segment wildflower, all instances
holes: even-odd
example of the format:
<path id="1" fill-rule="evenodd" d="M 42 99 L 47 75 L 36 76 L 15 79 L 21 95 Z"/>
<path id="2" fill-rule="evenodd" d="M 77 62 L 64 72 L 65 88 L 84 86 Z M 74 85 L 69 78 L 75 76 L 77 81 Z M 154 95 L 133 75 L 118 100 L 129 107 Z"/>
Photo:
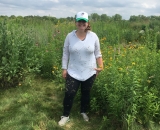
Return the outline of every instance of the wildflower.
<path id="1" fill-rule="evenodd" d="M 130 49 L 128 50 L 132 49 L 131 45 L 128 49 Z"/>
<path id="2" fill-rule="evenodd" d="M 153 75 L 149 77 L 149 79 L 154 78 L 154 75 Z"/>
<path id="3" fill-rule="evenodd" d="M 151 83 L 151 80 L 147 80 L 148 83 Z"/>
<path id="4" fill-rule="evenodd" d="M 19 83 L 19 86 L 21 86 L 21 83 Z"/>
<path id="5" fill-rule="evenodd" d="M 111 54 L 110 50 L 109 52 L 108 50 L 108 54 Z"/>
<path id="6" fill-rule="evenodd" d="M 140 30 L 139 33 L 140 34 L 144 34 L 144 30 Z"/>
<path id="7" fill-rule="evenodd" d="M 54 74 L 54 71 L 52 71 L 52 74 Z"/>
<path id="8" fill-rule="evenodd" d="M 138 79 L 138 82 L 141 82 L 141 79 Z"/>
<path id="9" fill-rule="evenodd" d="M 59 68 L 55 66 L 52 68 L 57 69 Z"/>
<path id="10" fill-rule="evenodd" d="M 107 69 L 110 67 L 108 66 L 104 67 Z"/>
<path id="11" fill-rule="evenodd" d="M 111 66 L 111 63 L 107 64 L 110 66 Z"/>
<path id="12" fill-rule="evenodd" d="M 117 69 L 120 70 L 120 71 L 124 69 L 120 67 L 120 68 Z"/>
<path id="13" fill-rule="evenodd" d="M 141 46 L 139 47 L 137 48 L 139 49 L 143 49 L 145 47 Z"/>
<path id="14" fill-rule="evenodd" d="M 104 37 L 99 41 L 105 41 L 106 39 L 106 37 Z"/>
<path id="15" fill-rule="evenodd" d="M 112 46 L 109 46 L 109 49 L 112 49 Z"/>
<path id="16" fill-rule="evenodd" d="M 132 62 L 132 65 L 135 65 L 135 62 Z"/>

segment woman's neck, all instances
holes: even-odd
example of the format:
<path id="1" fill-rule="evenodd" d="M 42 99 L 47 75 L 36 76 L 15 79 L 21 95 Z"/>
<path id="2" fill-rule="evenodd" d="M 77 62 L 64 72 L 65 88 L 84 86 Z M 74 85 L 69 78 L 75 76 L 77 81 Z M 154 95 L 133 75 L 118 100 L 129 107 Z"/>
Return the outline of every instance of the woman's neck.
<path id="1" fill-rule="evenodd" d="M 77 29 L 76 34 L 82 36 L 86 35 L 87 32 L 85 31 L 78 30 Z"/>
<path id="2" fill-rule="evenodd" d="M 84 40 L 86 36 L 87 32 L 85 31 L 81 31 L 77 30 L 76 33 L 77 37 L 81 40 Z"/>

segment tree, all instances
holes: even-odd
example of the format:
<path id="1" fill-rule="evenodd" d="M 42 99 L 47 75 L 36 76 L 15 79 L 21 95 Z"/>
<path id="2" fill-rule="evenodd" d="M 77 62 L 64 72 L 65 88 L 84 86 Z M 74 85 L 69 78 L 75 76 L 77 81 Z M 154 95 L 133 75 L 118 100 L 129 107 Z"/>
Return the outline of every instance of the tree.
<path id="1" fill-rule="evenodd" d="M 11 15 L 10 17 L 11 19 L 15 19 L 17 17 L 15 15 Z"/>
<path id="2" fill-rule="evenodd" d="M 72 17 L 67 17 L 66 19 L 69 21 L 74 21 L 74 18 Z"/>
<path id="3" fill-rule="evenodd" d="M 90 19 L 94 21 L 98 21 L 100 18 L 100 17 L 97 13 L 93 13 L 89 16 L 92 17 Z"/>
<path id="4" fill-rule="evenodd" d="M 105 14 L 103 14 L 100 16 L 102 21 L 107 21 L 111 18 Z"/>
<path id="5" fill-rule="evenodd" d="M 112 17 L 114 21 L 118 21 L 122 20 L 122 16 L 120 14 L 116 14 L 113 16 Z"/>
<path id="6" fill-rule="evenodd" d="M 129 21 L 133 22 L 138 21 L 138 17 L 134 15 L 130 16 L 130 17 Z"/>

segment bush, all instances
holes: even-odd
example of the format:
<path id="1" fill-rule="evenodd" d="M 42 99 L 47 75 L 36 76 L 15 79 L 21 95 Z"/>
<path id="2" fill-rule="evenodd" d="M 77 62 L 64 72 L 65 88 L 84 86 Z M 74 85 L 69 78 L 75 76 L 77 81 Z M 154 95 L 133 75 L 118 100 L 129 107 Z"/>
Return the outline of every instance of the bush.
<path id="1" fill-rule="evenodd" d="M 38 60 L 34 50 L 35 46 L 34 45 L 34 40 L 32 37 L 32 31 L 26 32 L 21 29 L 23 28 L 19 29 L 13 24 L 8 24 L 6 20 L 4 20 L 4 21 L 0 23 L 0 53 L 1 57 L 0 62 L 0 88 L 5 87 L 10 87 L 18 85 L 24 78 L 26 73 L 32 70 L 36 70 L 38 65 L 36 65 L 36 64 Z"/>

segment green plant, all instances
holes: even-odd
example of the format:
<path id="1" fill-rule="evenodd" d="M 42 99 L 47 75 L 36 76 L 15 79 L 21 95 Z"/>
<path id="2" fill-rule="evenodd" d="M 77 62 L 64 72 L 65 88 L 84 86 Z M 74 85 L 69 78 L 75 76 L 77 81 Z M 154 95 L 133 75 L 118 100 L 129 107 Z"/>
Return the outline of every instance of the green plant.
<path id="1" fill-rule="evenodd" d="M 25 76 L 29 71 L 38 69 L 37 61 L 38 60 L 36 55 L 33 50 L 34 50 L 34 44 L 31 31 L 27 32 L 24 31 L 20 28 L 16 28 L 16 26 L 8 23 L 8 21 L 4 21 L 0 23 L 0 53 L 1 57 L 0 62 L 0 88 L 9 87 L 13 87 L 19 84 L 25 77 Z"/>

